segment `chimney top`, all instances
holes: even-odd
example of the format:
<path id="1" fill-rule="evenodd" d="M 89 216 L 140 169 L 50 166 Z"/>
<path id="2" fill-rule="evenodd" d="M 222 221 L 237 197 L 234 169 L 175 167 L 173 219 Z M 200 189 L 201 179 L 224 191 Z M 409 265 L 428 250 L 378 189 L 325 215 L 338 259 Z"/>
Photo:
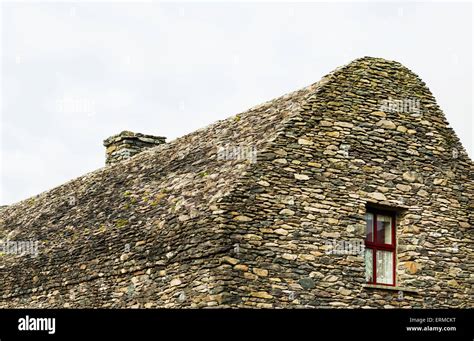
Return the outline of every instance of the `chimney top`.
<path id="1" fill-rule="evenodd" d="M 147 149 L 166 143 L 166 138 L 162 137 L 131 132 L 132 131 L 122 131 L 121 133 L 112 136 L 104 140 L 103 143 L 106 148 L 106 165 L 111 165 L 131 157 Z"/>

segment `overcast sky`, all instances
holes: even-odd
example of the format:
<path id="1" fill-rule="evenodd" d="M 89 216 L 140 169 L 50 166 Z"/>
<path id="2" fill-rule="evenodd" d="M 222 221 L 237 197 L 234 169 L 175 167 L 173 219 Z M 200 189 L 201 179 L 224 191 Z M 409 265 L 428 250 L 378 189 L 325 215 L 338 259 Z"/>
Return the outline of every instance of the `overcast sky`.
<path id="1" fill-rule="evenodd" d="M 0 204 L 10 204 L 40 193 L 104 165 L 103 139 L 124 130 L 165 136 L 170 140 L 245 110 L 255 105 L 316 82 L 328 72 L 357 58 L 368 55 L 399 61 L 420 76 L 427 84 L 472 158 L 474 154 L 472 102 L 472 9 L 470 3 L 346 3 L 256 4 L 182 3 L 174 4 L 140 3 L 96 3 L 74 4 L 49 2 L 44 4 L 20 3 L 2 4 L 1 20 L 2 96 L 0 162 L 1 175 Z"/>

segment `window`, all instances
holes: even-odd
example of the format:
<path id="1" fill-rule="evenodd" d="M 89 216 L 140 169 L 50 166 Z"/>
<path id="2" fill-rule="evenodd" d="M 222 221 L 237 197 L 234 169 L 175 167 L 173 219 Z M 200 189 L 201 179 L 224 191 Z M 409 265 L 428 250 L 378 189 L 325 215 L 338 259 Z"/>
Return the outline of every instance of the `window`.
<path id="1" fill-rule="evenodd" d="M 366 266 L 366 281 L 371 284 L 389 285 L 394 286 L 396 275 L 395 271 L 396 267 L 396 260 L 395 256 L 396 244 L 396 218 L 394 213 L 374 210 L 368 210 L 366 214 L 365 264 Z"/>

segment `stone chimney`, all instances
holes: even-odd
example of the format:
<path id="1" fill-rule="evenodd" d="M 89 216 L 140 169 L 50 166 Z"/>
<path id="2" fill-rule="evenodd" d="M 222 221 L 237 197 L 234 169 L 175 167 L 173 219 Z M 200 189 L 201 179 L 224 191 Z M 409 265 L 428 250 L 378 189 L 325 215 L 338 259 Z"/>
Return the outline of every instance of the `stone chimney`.
<path id="1" fill-rule="evenodd" d="M 134 155 L 139 153 L 146 149 L 154 147 L 158 145 L 166 143 L 166 138 L 138 133 L 134 133 L 129 131 L 122 131 L 120 134 L 114 135 L 106 139 L 103 144 L 106 148 L 106 165 L 111 165 L 131 157 Z"/>

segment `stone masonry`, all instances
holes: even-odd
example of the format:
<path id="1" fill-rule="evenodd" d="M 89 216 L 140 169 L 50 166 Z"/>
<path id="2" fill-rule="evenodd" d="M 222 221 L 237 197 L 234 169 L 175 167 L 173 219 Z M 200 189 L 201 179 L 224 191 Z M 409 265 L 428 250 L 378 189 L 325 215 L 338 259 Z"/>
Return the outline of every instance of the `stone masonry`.
<path id="1" fill-rule="evenodd" d="M 425 83 L 400 63 L 365 56 L 335 70 L 316 83 L 172 141 L 143 151 L 129 159 L 114 163 L 43 193 L 0 210 L 0 240 L 39 241 L 38 256 L 5 252 L 0 256 L 0 307 L 31 308 L 90 307 L 199 308 L 204 307 L 301 308 L 474 308 L 474 166 Z M 334 253 L 339 244 L 362 245 L 365 237 L 365 213 L 370 207 L 388 209 L 396 214 L 396 286 L 386 287 L 366 284 L 364 253 Z M 245 151 L 257 151 L 250 159 Z"/>
<path id="2" fill-rule="evenodd" d="M 149 135 L 145 135 L 140 133 L 135 133 L 128 131 L 122 131 L 121 133 L 110 137 L 103 141 L 106 148 L 106 165 L 110 165 L 129 158 L 137 154 L 146 149 L 165 143 L 166 138 Z"/>

